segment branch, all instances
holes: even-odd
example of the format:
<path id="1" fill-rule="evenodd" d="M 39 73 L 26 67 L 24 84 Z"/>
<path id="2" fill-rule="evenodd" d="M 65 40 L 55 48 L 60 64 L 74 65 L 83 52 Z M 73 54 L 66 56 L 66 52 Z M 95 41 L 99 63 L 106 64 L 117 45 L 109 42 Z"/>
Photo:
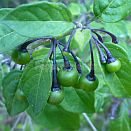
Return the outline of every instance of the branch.
<path id="1" fill-rule="evenodd" d="M 86 113 L 82 113 L 85 119 L 88 123 L 92 129 L 93 131 L 97 131 L 96 127 L 95 127 Z"/>
<path id="2" fill-rule="evenodd" d="M 21 119 L 22 114 L 20 114 L 16 120 L 12 128 L 11 127 L 11 131 L 14 131 L 17 125 Z"/>

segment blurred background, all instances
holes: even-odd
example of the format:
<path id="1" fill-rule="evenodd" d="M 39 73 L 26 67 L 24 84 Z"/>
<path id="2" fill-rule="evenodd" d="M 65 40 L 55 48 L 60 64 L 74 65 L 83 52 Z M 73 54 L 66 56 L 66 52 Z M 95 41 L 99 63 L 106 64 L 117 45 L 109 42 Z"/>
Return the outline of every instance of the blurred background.
<path id="1" fill-rule="evenodd" d="M 73 2 L 81 2 L 79 3 L 83 2 L 87 1 L 85 2 L 89 1 L 93 1 L 91 0 L 0 0 L 0 7 L 15 7 L 19 5 L 20 4 L 32 2 L 39 1 L 43 1 L 56 2 L 62 2 L 66 4 Z"/>

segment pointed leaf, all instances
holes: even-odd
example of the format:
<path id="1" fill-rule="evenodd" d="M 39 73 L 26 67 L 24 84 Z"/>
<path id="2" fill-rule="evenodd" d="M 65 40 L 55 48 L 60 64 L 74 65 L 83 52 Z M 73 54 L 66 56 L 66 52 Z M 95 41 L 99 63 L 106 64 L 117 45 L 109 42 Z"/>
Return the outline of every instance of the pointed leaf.
<path id="1" fill-rule="evenodd" d="M 112 44 L 107 44 L 108 49 L 111 51 L 114 57 L 120 60 L 122 65 L 120 70 L 118 72 L 114 73 L 106 73 L 106 77 L 108 82 L 109 82 L 109 87 L 114 96 L 119 97 L 131 97 L 131 84 L 130 79 L 131 81 L 131 74 L 130 76 L 131 72 L 131 64 L 128 59 L 128 56 L 126 52 L 123 48 L 118 45 Z"/>
<path id="2" fill-rule="evenodd" d="M 74 24 L 70 22 L 60 21 L 4 21 L 2 22 L 10 27 L 10 28 L 23 36 L 30 37 L 63 37 L 61 36 L 66 35 L 74 28 Z"/>
<path id="3" fill-rule="evenodd" d="M 34 112 L 37 113 L 38 113 L 46 106 L 49 95 L 50 87 L 51 89 L 52 79 L 52 66 L 51 62 L 46 59 L 41 59 L 43 60 L 35 60 L 30 62 L 24 70 L 24 72 L 23 72 L 19 86 L 23 91 L 26 96 L 29 103 L 32 107 Z"/>
<path id="4" fill-rule="evenodd" d="M 10 28 L 14 30 L 18 33 L 24 36 L 33 37 L 60 37 L 70 32 L 71 29 L 73 29 L 74 25 L 71 21 L 72 21 L 71 13 L 69 11 L 63 4 L 54 3 L 46 2 L 38 2 L 36 3 L 23 5 L 18 7 L 11 12 L 6 16 L 5 17 L 4 16 L 3 23 L 8 25 Z"/>
<path id="5" fill-rule="evenodd" d="M 79 129 L 80 127 L 80 121 L 79 114 L 73 113 L 66 111 L 62 108 L 60 106 L 58 107 L 50 105 L 47 105 L 43 111 L 37 116 L 32 113 L 30 109 L 28 112 L 36 123 L 41 125 L 46 129 L 48 128 L 50 130 L 65 131 L 69 130 L 67 131 L 74 131 Z"/>
<path id="6" fill-rule="evenodd" d="M 129 15 L 129 11 L 131 7 L 131 1 L 129 0 L 103 0 L 105 1 L 101 0 L 95 0 L 94 3 L 94 13 L 96 17 L 101 19 L 106 22 L 115 22 L 119 21 L 123 19 L 127 16 Z"/>
<path id="7" fill-rule="evenodd" d="M 6 34 L 1 37 L 0 38 L 0 52 L 4 53 L 7 52 L 8 52 L 15 48 L 19 45 L 23 43 L 27 40 L 29 39 L 26 37 L 24 37 L 20 35 L 15 32 L 11 31 L 13 32 L 10 32 Z"/>
<path id="8" fill-rule="evenodd" d="M 3 95 L 5 99 L 5 104 L 7 108 L 8 113 L 11 115 L 15 115 L 19 113 L 24 112 L 24 110 L 28 107 L 28 103 L 26 97 L 25 98 L 22 94 L 22 97 L 20 93 L 19 95 L 20 89 L 18 87 L 19 81 L 22 74 L 22 73 L 23 72 L 19 71 L 13 70 L 15 71 L 10 72 L 4 79 L 2 83 L 3 91 Z"/>
<path id="9" fill-rule="evenodd" d="M 43 1 L 41 2 L 37 2 L 26 4 L 21 5 L 19 6 L 4 17 L 4 20 L 22 21 L 52 21 L 52 20 L 55 21 L 66 21 L 70 22 L 72 21 L 72 17 L 70 12 L 65 5 L 61 3 L 56 3 Z"/>
<path id="10" fill-rule="evenodd" d="M 82 113 L 84 112 L 89 113 L 93 113 L 95 111 L 94 108 L 94 101 L 91 100 L 92 99 L 94 99 L 93 95 L 89 97 L 91 98 L 90 99 L 91 103 L 90 104 L 89 99 L 86 99 L 87 103 L 83 102 L 83 101 L 79 96 L 77 93 L 77 92 L 81 92 L 79 91 L 75 91 L 75 89 L 70 87 L 71 88 L 66 88 L 64 89 L 65 95 L 65 97 L 61 104 L 60 104 L 65 110 L 76 113 Z M 84 91 L 81 91 L 82 92 L 88 96 L 88 93 L 84 93 Z"/>
<path id="11" fill-rule="evenodd" d="M 1 19 L 7 15 L 7 14 L 13 10 L 12 8 L 4 8 L 0 9 L 0 19 Z"/>

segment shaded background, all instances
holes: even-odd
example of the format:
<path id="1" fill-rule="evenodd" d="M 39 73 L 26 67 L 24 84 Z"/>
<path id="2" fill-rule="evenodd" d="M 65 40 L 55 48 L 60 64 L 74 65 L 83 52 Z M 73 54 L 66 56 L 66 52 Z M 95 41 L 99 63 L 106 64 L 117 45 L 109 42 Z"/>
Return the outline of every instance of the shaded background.
<path id="1" fill-rule="evenodd" d="M 62 2 L 66 4 L 68 4 L 70 2 L 83 2 L 86 0 L 0 0 L 0 7 L 3 7 L 1 8 L 6 7 L 4 8 L 9 7 L 15 7 L 19 5 L 20 4 L 32 2 L 39 1 L 43 1 L 56 2 Z M 89 1 L 91 0 L 87 0 L 85 1 Z"/>

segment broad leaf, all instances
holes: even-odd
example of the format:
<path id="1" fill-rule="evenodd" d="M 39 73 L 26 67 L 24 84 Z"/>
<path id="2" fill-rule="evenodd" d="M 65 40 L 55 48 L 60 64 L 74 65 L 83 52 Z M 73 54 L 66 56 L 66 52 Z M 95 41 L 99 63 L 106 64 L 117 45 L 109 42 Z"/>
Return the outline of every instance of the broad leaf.
<path id="1" fill-rule="evenodd" d="M 3 24 L 0 24 L 0 37 L 1 37 L 8 34 L 9 33 L 13 32 L 12 31 L 9 27 Z"/>
<path id="2" fill-rule="evenodd" d="M 105 99 L 110 96 L 110 91 L 108 87 L 108 85 L 106 81 L 106 77 L 104 72 L 102 64 L 101 65 L 100 60 L 98 52 L 96 48 L 95 47 L 94 52 L 95 67 L 95 73 L 99 81 L 99 85 L 95 92 L 95 108 L 97 112 L 101 110 L 101 107 L 102 109 L 105 102 Z"/>
<path id="3" fill-rule="evenodd" d="M 1 37 L 0 38 L 0 52 L 5 53 L 5 52 L 9 52 L 13 49 L 19 45 L 23 43 L 27 40 L 29 39 L 26 37 L 24 37 L 20 35 L 13 31 L 11 32 L 10 32 L 6 34 Z"/>
<path id="4" fill-rule="evenodd" d="M 108 73 L 105 68 L 105 65 L 103 65 L 100 63 L 98 55 L 95 55 L 96 63 L 97 64 L 96 67 L 96 74 L 98 74 L 98 78 L 100 79 L 100 85 L 103 80 L 104 83 L 102 84 L 106 85 L 107 88 L 108 86 L 112 94 L 116 97 L 130 97 L 131 95 L 131 89 L 130 87 L 131 85 L 129 81 L 130 81 L 131 77 L 129 74 L 131 71 L 130 66 L 131 66 L 129 61 L 128 56 L 126 52 L 123 48 L 118 45 L 114 44 L 106 44 L 106 45 L 113 55 L 113 56 L 121 61 L 122 66 L 120 70 L 118 72 L 114 73 Z M 99 86 L 102 87 L 102 86 L 103 85 Z M 99 88 L 98 91 L 99 93 Z"/>
<path id="5" fill-rule="evenodd" d="M 66 7 L 62 4 L 53 3 L 47 2 L 38 2 L 36 3 L 30 4 L 19 6 L 19 7 L 15 9 L 6 16 L 5 17 L 3 20 L 3 22 L 18 33 L 25 36 L 32 37 L 60 37 L 66 34 L 72 29 L 73 29 L 74 25 L 71 21 L 72 20 L 71 15 L 71 14 Z"/>
<path id="6" fill-rule="evenodd" d="M 43 60 L 34 60 L 30 62 L 24 70 L 24 72 L 23 72 L 19 86 L 23 91 L 27 98 L 30 106 L 32 106 L 34 112 L 37 113 L 38 113 L 46 106 L 49 95 L 50 90 L 52 82 L 52 66 L 51 62 L 46 59 L 41 59 Z"/>
<path id="7" fill-rule="evenodd" d="M 4 8 L 0 9 L 0 19 L 1 19 L 7 15 L 7 14 L 13 10 L 12 8 Z"/>
<path id="8" fill-rule="evenodd" d="M 32 38 L 37 37 L 63 37 L 61 36 L 66 35 L 73 29 L 74 25 L 74 24 L 70 22 L 60 21 L 3 21 L 4 24 L 8 25 L 11 29 L 15 30 L 15 31 L 23 36 L 30 37 L 34 37 Z"/>
<path id="9" fill-rule="evenodd" d="M 49 50 L 50 52 L 50 48 L 42 48 L 42 49 L 34 51 L 32 54 L 33 59 L 39 59 L 46 58 L 48 55 Z"/>
<path id="10" fill-rule="evenodd" d="M 7 108 L 8 113 L 11 115 L 15 115 L 22 112 L 28 107 L 28 103 L 26 97 L 22 96 L 24 95 L 21 96 L 20 92 L 21 94 L 21 92 L 19 88 L 18 87 L 19 81 L 22 74 L 22 72 L 20 71 L 15 71 L 17 70 L 10 72 L 4 79 L 2 84 L 3 90 L 3 95 L 5 99 L 5 104 Z"/>
<path id="11" fill-rule="evenodd" d="M 70 131 L 78 130 L 80 127 L 80 121 L 79 114 L 73 113 L 66 111 L 62 108 L 60 106 L 58 107 L 50 105 L 47 105 L 43 111 L 37 116 L 33 114 L 31 110 L 28 111 L 28 112 L 36 123 L 40 125 L 42 125 L 42 127 L 46 129 L 48 128 L 50 130 L 65 131 L 69 130 Z"/>
<path id="12" fill-rule="evenodd" d="M 100 110 L 103 109 L 105 103 L 107 99 L 111 99 L 111 94 L 107 84 L 105 82 L 101 82 L 102 79 L 100 79 L 99 83 L 99 87 L 95 92 L 95 108 L 96 112 L 102 111 Z"/>
<path id="13" fill-rule="evenodd" d="M 129 11 L 131 6 L 131 1 L 129 0 L 103 0 L 105 1 L 101 0 L 95 0 L 94 3 L 94 13 L 96 17 L 101 19 L 106 22 L 115 22 L 119 21 L 123 19 L 127 16 L 129 15 Z"/>
<path id="14" fill-rule="evenodd" d="M 65 93 L 65 97 L 62 103 L 61 104 L 61 105 L 65 110 L 76 113 L 82 113 L 84 112 L 89 113 L 93 113 L 95 111 L 94 108 L 94 99 L 93 95 L 91 96 L 91 95 L 81 90 L 82 91 L 75 91 L 75 89 L 70 87 L 71 88 L 65 88 L 64 91 Z M 89 97 L 85 97 L 85 101 L 87 101 L 87 103 L 86 103 L 81 99 L 77 93 L 78 92 L 82 92 L 83 94 L 87 96 L 89 95 L 90 97 L 89 99 Z"/>
<path id="15" fill-rule="evenodd" d="M 5 16 L 4 20 L 22 21 L 50 21 L 54 20 L 52 21 L 66 21 L 70 22 L 72 21 L 72 17 L 70 12 L 66 7 L 65 5 L 60 3 L 56 3 L 43 1 L 42 2 L 38 2 L 27 4 L 21 5 L 19 6 L 11 12 L 6 16 Z"/>
<path id="16" fill-rule="evenodd" d="M 18 34 L 14 31 L 10 29 L 7 25 L 0 23 L 0 52 L 4 53 L 7 52 L 11 52 L 9 51 L 13 49 L 27 40 L 29 39 L 26 37 L 24 37 Z"/>
<path id="17" fill-rule="evenodd" d="M 94 93 L 89 93 L 82 90 L 76 90 L 76 92 L 79 97 L 85 105 L 87 105 L 88 110 L 87 111 L 88 112 L 93 113 L 91 112 L 95 112 L 95 100 Z M 85 112 L 86 112 L 86 111 L 85 111 Z"/>
<path id="18" fill-rule="evenodd" d="M 119 97 L 131 97 L 131 84 L 130 82 L 131 78 L 131 74 L 130 76 L 131 72 L 131 64 L 128 59 L 128 56 L 124 49 L 118 45 L 113 44 L 109 44 L 108 46 L 107 44 L 108 49 L 112 52 L 113 56 L 120 60 L 122 65 L 121 69 L 119 69 L 121 70 L 115 73 L 106 73 L 106 76 L 109 87 L 114 96 Z"/>

